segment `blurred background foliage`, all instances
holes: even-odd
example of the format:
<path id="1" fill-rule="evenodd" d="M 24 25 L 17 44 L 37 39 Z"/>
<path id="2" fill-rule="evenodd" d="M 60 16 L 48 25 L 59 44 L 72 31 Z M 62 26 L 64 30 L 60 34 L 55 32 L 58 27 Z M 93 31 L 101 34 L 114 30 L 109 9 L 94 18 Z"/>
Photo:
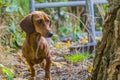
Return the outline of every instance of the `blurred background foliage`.
<path id="1" fill-rule="evenodd" d="M 52 20 L 52 29 L 55 34 L 52 38 L 53 42 L 53 47 L 54 46 L 59 49 L 67 47 L 67 48 L 71 46 L 71 42 L 70 41 L 78 41 L 78 43 L 80 39 L 87 39 L 85 35 L 86 29 L 85 31 L 86 20 L 87 22 L 86 15 L 86 10 L 85 6 L 77 6 L 75 7 L 69 7 L 53 8 L 37 9 L 37 10 L 46 12 L 46 13 L 50 15 Z M 21 29 L 19 26 L 19 23 L 22 18 L 30 13 L 30 9 L 29 0 L 0 0 L 0 53 L 4 53 L 5 49 L 7 53 L 12 53 L 14 52 L 10 52 L 12 47 L 12 51 L 15 51 L 19 49 L 19 45 L 20 47 L 23 43 L 24 38 L 25 40 L 25 34 Z M 107 4 L 102 4 L 104 5 L 95 5 L 95 19 L 96 31 L 101 31 L 102 29 L 102 22 L 104 19 L 105 13 L 107 10 Z M 91 54 L 87 54 L 87 53 L 85 54 L 79 54 L 70 56 L 66 55 L 64 56 L 66 60 L 70 60 L 72 62 L 82 61 L 87 58 L 91 57 Z M 0 68 L 2 68 L 2 72 L 1 70 L 0 72 L 6 73 L 5 74 L 8 80 L 13 80 L 13 74 L 8 68 L 4 66 L 0 63 Z M 78 1 L 76 0 L 35 0 L 35 3 L 53 2 L 61 2 L 74 1 Z M 64 43 L 64 46 L 66 47 L 63 47 L 63 43 L 57 41 L 61 40 L 63 40 L 59 38 L 64 37 L 66 37 L 64 36 L 71 37 L 72 40 L 71 40 L 66 43 Z M 84 40 L 80 42 L 83 43 L 89 42 Z M 58 43 L 60 44 L 54 44 L 55 43 L 59 42 Z M 4 49 L 3 51 L 2 49 L 3 47 Z M 2 45 L 2 48 L 1 47 Z M 11 60 L 11 57 L 10 58 Z"/>
<path id="2" fill-rule="evenodd" d="M 22 45 L 22 40 L 25 36 L 25 35 L 18 26 L 19 26 L 19 23 L 22 18 L 30 12 L 29 10 L 29 0 L 0 0 L 0 28 L 1 26 L 0 33 L 0 42 L 1 44 L 6 46 L 6 45 L 14 48 L 17 49 L 16 45 L 15 44 L 16 41 L 19 45 Z M 28 4 L 26 4 L 27 2 Z"/>
<path id="3" fill-rule="evenodd" d="M 8 46 L 17 49 L 16 43 L 21 46 L 25 37 L 25 33 L 20 29 L 19 24 L 20 20 L 25 16 L 28 14 L 29 14 L 30 10 L 29 0 L 0 0 L 0 43 L 5 46 Z M 80 39 L 80 35 L 84 33 L 82 32 L 86 32 L 85 27 L 84 28 L 83 23 L 86 24 L 86 13 L 85 6 L 80 6 L 82 7 L 76 6 L 78 7 L 70 7 L 52 8 L 38 9 L 36 10 L 44 11 L 50 15 L 52 19 L 52 26 L 53 30 L 56 35 L 55 34 L 54 38 L 57 34 L 57 39 L 55 38 L 53 39 L 59 40 L 58 38 L 59 38 L 58 36 L 61 36 L 72 35 L 73 41 L 79 40 Z M 103 12 L 107 10 L 107 6 L 106 4 L 104 5 L 95 5 L 95 12 L 96 30 L 100 31 L 101 29 L 102 31 L 102 24 L 101 24 L 103 20 L 104 14 Z M 76 1 L 74 0 L 35 0 L 35 3 L 52 2 L 59 2 Z M 102 8 L 104 11 L 99 12 Z M 80 22 L 81 20 L 82 22 L 82 23 Z"/>

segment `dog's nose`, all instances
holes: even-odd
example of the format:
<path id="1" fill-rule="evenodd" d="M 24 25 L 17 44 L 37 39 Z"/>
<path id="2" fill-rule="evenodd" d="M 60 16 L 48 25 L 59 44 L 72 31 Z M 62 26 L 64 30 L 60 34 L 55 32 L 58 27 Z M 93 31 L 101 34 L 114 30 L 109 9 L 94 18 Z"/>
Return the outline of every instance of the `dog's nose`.
<path id="1" fill-rule="evenodd" d="M 48 32 L 48 36 L 51 37 L 53 36 L 53 33 L 52 32 Z"/>

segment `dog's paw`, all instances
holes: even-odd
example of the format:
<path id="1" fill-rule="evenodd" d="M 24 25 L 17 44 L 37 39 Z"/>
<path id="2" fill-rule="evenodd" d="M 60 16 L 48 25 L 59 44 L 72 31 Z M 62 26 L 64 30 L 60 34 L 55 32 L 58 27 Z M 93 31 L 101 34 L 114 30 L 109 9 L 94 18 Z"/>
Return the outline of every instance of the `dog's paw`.
<path id="1" fill-rule="evenodd" d="M 43 80 L 53 80 L 50 78 L 46 78 Z"/>
<path id="2" fill-rule="evenodd" d="M 31 77 L 27 80 L 36 80 L 36 77 Z"/>

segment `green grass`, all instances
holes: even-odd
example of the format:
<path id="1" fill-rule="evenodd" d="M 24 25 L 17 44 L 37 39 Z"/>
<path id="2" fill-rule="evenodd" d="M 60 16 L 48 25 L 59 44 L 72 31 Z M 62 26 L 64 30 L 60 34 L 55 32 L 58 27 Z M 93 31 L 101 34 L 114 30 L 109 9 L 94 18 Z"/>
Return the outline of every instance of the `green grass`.
<path id="1" fill-rule="evenodd" d="M 65 59 L 71 61 L 73 63 L 77 62 L 82 61 L 88 58 L 93 57 L 93 55 L 89 53 L 78 53 L 80 54 L 75 54 L 67 56 L 69 55 L 67 55 L 66 54 Z"/>
<path id="2" fill-rule="evenodd" d="M 14 80 L 13 77 L 14 76 L 12 71 L 6 67 L 1 64 L 0 65 L 0 69 L 2 70 L 2 74 L 3 72 L 6 76 L 7 80 Z"/>

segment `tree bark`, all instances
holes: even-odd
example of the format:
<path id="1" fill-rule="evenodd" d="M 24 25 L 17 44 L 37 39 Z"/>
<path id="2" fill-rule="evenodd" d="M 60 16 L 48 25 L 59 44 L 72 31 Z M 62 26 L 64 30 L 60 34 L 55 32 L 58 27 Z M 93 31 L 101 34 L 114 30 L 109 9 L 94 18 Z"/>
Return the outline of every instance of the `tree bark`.
<path id="1" fill-rule="evenodd" d="M 105 20 L 103 26 L 103 36 L 101 41 L 97 44 L 95 52 L 95 56 L 93 64 L 93 70 L 91 74 L 92 75 L 88 77 L 88 80 L 120 80 L 120 0 L 108 0 L 108 12 L 106 13 Z"/>

